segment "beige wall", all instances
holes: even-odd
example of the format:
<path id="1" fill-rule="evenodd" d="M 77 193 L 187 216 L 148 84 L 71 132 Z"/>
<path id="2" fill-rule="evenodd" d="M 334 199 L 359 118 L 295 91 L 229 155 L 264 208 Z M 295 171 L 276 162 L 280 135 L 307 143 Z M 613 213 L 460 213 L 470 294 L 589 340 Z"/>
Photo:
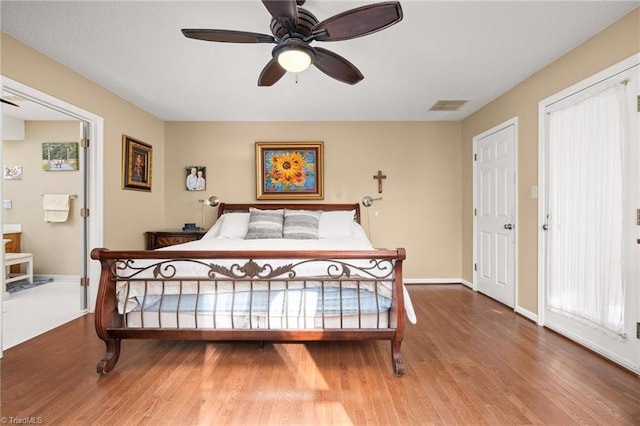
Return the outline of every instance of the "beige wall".
<path id="1" fill-rule="evenodd" d="M 473 137 L 513 117 L 519 118 L 518 148 L 518 222 L 517 226 L 518 250 L 518 305 L 533 313 L 537 313 L 537 207 L 537 199 L 530 199 L 530 188 L 538 183 L 537 163 L 538 151 L 538 103 L 547 97 L 635 54 L 640 52 L 640 10 L 636 10 L 534 75 L 462 122 L 462 255 L 462 278 L 472 282 L 473 274 L 473 235 L 472 196 L 473 190 L 472 141 Z"/>
<path id="2" fill-rule="evenodd" d="M 519 118 L 519 142 L 518 305 L 532 312 L 537 312 L 537 202 L 529 197 L 529 188 L 537 183 L 537 105 L 540 100 L 635 53 L 640 51 L 639 14 L 636 10 L 460 123 L 191 123 L 165 123 L 7 35 L 2 33 L 2 74 L 15 80 L 103 117 L 105 125 L 104 139 L 105 245 L 113 249 L 142 248 L 144 230 L 181 227 L 184 222 L 201 222 L 200 193 L 189 193 L 184 189 L 183 168 L 189 164 L 207 166 L 208 182 L 207 194 L 216 194 L 226 201 L 251 201 L 255 200 L 254 145 L 255 141 L 300 140 L 325 141 L 325 200 L 329 202 L 354 202 L 366 194 L 375 195 L 377 186 L 371 176 L 380 168 L 389 177 L 384 183 L 384 200 L 371 208 L 371 231 L 375 245 L 388 247 L 403 246 L 408 250 L 407 278 L 460 278 L 472 281 L 472 137 L 515 116 Z M 121 138 L 123 133 L 153 145 L 153 191 L 149 193 L 121 190 Z M 212 209 L 207 219 L 207 226 L 212 222 Z"/>
<path id="3" fill-rule="evenodd" d="M 202 223 L 202 208 L 198 200 L 214 194 L 226 202 L 252 202 L 256 200 L 255 141 L 324 141 L 325 202 L 346 203 L 360 201 L 364 195 L 377 196 L 377 181 L 372 178 L 380 169 L 388 177 L 383 183 L 383 200 L 376 203 L 367 211 L 363 209 L 363 227 L 369 229 L 375 246 L 392 248 L 403 247 L 407 249 L 406 278 L 460 278 L 460 202 L 460 122 L 258 122 L 234 123 L 168 122 L 165 128 L 167 162 L 165 166 L 166 186 L 166 225 L 173 228 L 182 227 L 185 222 Z M 185 167 L 190 165 L 205 166 L 207 170 L 207 189 L 204 193 L 185 190 Z M 207 208 L 206 226 L 212 225 L 215 209 Z"/>
<path id="4" fill-rule="evenodd" d="M 389 176 L 384 183 L 384 200 L 371 208 L 370 229 L 376 245 L 388 247 L 404 246 L 408 251 L 407 278 L 455 278 L 460 276 L 460 124 L 453 123 L 165 123 L 3 33 L 2 38 L 2 74 L 17 81 L 91 112 L 104 118 L 104 245 L 113 249 L 139 249 L 144 247 L 143 233 L 148 230 L 181 227 L 184 222 L 202 223 L 201 193 L 190 193 L 184 189 L 183 167 L 193 164 L 207 166 L 208 194 L 216 194 L 226 201 L 255 201 L 254 142 L 259 141 L 290 140 L 320 140 L 325 142 L 325 202 L 357 202 L 364 195 L 377 193 L 376 181 L 372 177 L 380 168 Z M 123 133 L 153 145 L 153 191 L 149 193 L 121 189 L 121 139 Z M 210 209 L 207 226 L 214 220 Z"/>
<path id="5" fill-rule="evenodd" d="M 2 75 L 104 118 L 104 150 L 103 154 L 104 174 L 104 245 L 113 249 L 144 249 L 143 230 L 149 227 L 163 227 L 164 221 L 164 123 L 160 120 L 76 73 L 32 49 L 6 34 L 2 33 L 1 43 L 2 67 L 0 71 Z M 151 193 L 126 190 L 121 190 L 121 166 L 122 134 L 126 134 L 152 145 L 154 166 L 152 179 L 153 187 Z"/>
<path id="6" fill-rule="evenodd" d="M 23 167 L 22 180 L 3 180 L 3 199 L 12 201 L 12 208 L 4 210 L 4 223 L 21 224 L 23 228 L 21 236 L 21 251 L 32 253 L 34 257 L 34 274 L 77 275 L 81 269 L 82 249 L 82 219 L 80 218 L 78 201 L 72 199 L 70 211 L 67 221 L 63 223 L 44 223 L 41 194 L 54 193 L 81 194 L 82 178 L 81 171 L 45 171 L 42 167 L 42 142 L 79 142 L 80 123 L 76 121 L 27 121 L 25 125 L 25 139 L 21 141 L 5 141 L 3 146 L 4 164 L 19 165 Z"/>

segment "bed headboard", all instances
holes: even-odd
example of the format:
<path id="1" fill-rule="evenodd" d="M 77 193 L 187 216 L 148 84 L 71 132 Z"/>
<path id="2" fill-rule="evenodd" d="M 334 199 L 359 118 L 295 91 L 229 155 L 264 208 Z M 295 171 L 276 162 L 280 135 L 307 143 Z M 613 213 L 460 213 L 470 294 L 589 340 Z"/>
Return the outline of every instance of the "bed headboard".
<path id="1" fill-rule="evenodd" d="M 301 210 L 315 210 L 332 211 L 343 210 L 347 211 L 351 210 L 355 210 L 355 221 L 361 224 L 360 207 L 359 203 L 349 204 L 310 204 L 306 203 L 302 204 L 274 203 L 237 204 L 227 203 L 220 203 L 218 210 L 218 219 L 223 213 L 236 212 L 248 212 L 250 207 L 266 210 L 284 209 Z"/>

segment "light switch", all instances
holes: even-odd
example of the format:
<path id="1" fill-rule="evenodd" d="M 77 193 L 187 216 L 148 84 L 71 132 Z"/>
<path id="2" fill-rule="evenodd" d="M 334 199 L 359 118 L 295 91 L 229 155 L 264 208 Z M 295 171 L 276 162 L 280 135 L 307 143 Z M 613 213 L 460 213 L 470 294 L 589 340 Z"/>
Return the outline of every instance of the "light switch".
<path id="1" fill-rule="evenodd" d="M 3 208 L 6 209 L 11 209 L 12 207 L 12 200 L 3 200 Z"/>
<path id="2" fill-rule="evenodd" d="M 538 189 L 537 185 L 532 185 L 530 189 L 530 198 L 533 199 L 537 199 L 538 197 Z"/>

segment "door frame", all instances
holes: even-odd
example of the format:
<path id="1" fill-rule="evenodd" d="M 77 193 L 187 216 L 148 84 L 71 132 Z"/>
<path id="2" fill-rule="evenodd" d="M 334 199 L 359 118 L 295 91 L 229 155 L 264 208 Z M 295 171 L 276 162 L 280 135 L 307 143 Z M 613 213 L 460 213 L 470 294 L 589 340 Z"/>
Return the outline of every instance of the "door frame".
<path id="1" fill-rule="evenodd" d="M 87 198 L 84 203 L 90 210 L 87 240 L 87 252 L 92 247 L 103 247 L 103 225 L 104 221 L 103 206 L 104 191 L 103 186 L 104 177 L 103 156 L 104 121 L 102 117 L 80 108 L 7 77 L 0 75 L 2 90 L 15 94 L 52 109 L 66 114 L 89 124 L 90 149 L 89 154 L 89 172 L 88 181 L 84 182 L 83 189 Z M 93 313 L 100 274 L 100 265 L 96 262 L 90 262 L 90 253 L 86 253 L 87 264 L 86 268 L 89 278 L 88 311 Z M 0 359 L 2 356 L 2 320 L 0 314 Z M 1 257 L 0 264 L 4 271 L 4 256 Z M 2 185 L 0 185 L 0 199 L 3 193 Z M 0 292 L 0 305 L 2 302 L 2 292 Z"/>
<path id="2" fill-rule="evenodd" d="M 473 278 L 472 289 L 478 292 L 478 272 L 476 267 L 478 260 L 477 221 L 477 203 L 478 199 L 477 188 L 478 177 L 477 164 L 475 157 L 477 153 L 477 145 L 479 140 L 513 125 L 514 129 L 514 192 L 512 195 L 514 198 L 514 224 L 516 225 L 514 231 L 513 261 L 514 275 L 514 311 L 518 311 L 518 250 L 519 220 L 518 213 L 519 209 L 518 196 L 518 136 L 519 132 L 518 121 L 518 117 L 516 116 L 489 129 L 473 137 L 472 151 L 473 175 L 473 206 L 474 210 L 473 215 L 473 263 L 472 267 L 473 273 Z"/>
<path id="3" fill-rule="evenodd" d="M 629 57 L 540 101 L 538 107 L 538 179 L 539 191 L 538 214 L 538 309 L 537 325 L 547 327 L 545 302 L 546 298 L 546 290 L 547 252 L 546 248 L 547 236 L 545 228 L 547 223 L 547 189 L 546 170 L 548 152 L 546 148 L 548 141 L 547 129 L 548 123 L 546 109 L 553 104 L 640 65 L 640 52 Z M 593 342 L 581 335 L 567 333 L 555 330 L 564 336 L 637 374 L 640 370 L 640 359 L 633 365 L 628 363 L 606 348 Z M 640 300 L 636 300 L 637 305 L 640 311 Z"/>

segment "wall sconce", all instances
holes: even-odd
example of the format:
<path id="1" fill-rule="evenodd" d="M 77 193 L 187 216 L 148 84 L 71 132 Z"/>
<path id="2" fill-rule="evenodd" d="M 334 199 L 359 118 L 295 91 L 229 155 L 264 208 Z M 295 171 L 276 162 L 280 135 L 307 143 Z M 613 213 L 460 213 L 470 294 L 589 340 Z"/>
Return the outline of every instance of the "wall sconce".
<path id="1" fill-rule="evenodd" d="M 197 200 L 202 203 L 202 226 L 205 230 L 206 228 L 206 217 L 205 206 L 215 207 L 219 205 L 220 201 L 218 197 L 216 196 L 211 196 L 206 199 L 203 199 Z"/>
<path id="2" fill-rule="evenodd" d="M 363 206 L 367 208 L 367 227 L 366 232 L 368 235 L 370 240 L 373 242 L 373 236 L 371 232 L 371 229 L 369 213 L 368 207 L 372 206 L 375 201 L 382 200 L 382 197 L 374 198 L 370 196 L 364 196 L 361 202 Z M 375 213 L 376 217 L 378 214 L 376 211 Z"/>
<path id="3" fill-rule="evenodd" d="M 215 207 L 219 205 L 220 203 L 220 201 L 218 197 L 216 196 L 211 196 L 208 198 L 203 200 L 199 200 L 199 202 L 202 202 L 204 206 L 208 206 Z"/>
<path id="4" fill-rule="evenodd" d="M 373 198 L 370 196 L 366 196 L 362 198 L 362 205 L 366 207 L 370 207 L 375 201 L 382 200 L 382 197 L 374 198 Z"/>

